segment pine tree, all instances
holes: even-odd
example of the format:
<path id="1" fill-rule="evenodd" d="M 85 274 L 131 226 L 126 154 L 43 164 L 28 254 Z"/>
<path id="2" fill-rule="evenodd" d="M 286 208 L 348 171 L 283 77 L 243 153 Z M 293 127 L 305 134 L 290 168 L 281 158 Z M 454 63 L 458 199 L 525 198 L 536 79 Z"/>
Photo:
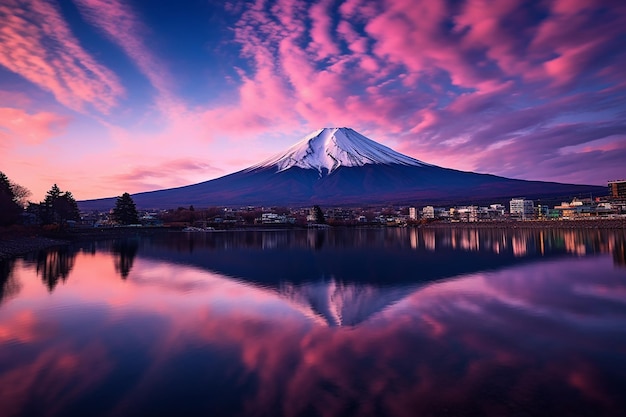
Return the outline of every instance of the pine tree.
<path id="1" fill-rule="evenodd" d="M 13 185 L 6 175 L 0 171 L 0 226 L 7 226 L 18 222 L 20 213 L 22 210 L 17 201 L 16 195 L 13 190 Z"/>
<path id="2" fill-rule="evenodd" d="M 315 223 L 320 224 L 325 224 L 326 222 L 324 214 L 320 206 L 316 205 L 315 204 L 314 209 Z"/>
<path id="3" fill-rule="evenodd" d="M 65 220 L 75 220 L 75 221 L 80 219 L 80 214 L 77 203 L 73 196 L 71 192 L 67 191 L 61 197 L 59 206 L 57 210 L 60 211 L 61 217 Z"/>
<path id="4" fill-rule="evenodd" d="M 139 223 L 139 218 L 135 203 L 129 193 L 125 193 L 121 196 L 117 197 L 116 205 L 113 211 L 113 219 L 120 224 L 126 225 Z"/>
<path id="5" fill-rule="evenodd" d="M 47 193 L 44 201 L 40 203 L 41 217 L 44 224 L 50 224 L 57 223 L 64 226 L 68 220 L 79 220 L 80 216 L 77 203 L 70 191 L 63 193 L 55 183 Z"/>
<path id="6" fill-rule="evenodd" d="M 40 215 L 42 220 L 44 224 L 52 224 L 59 220 L 55 214 L 54 206 L 61 194 L 61 190 L 55 183 L 51 188 L 46 194 L 45 198 L 40 204 Z"/>

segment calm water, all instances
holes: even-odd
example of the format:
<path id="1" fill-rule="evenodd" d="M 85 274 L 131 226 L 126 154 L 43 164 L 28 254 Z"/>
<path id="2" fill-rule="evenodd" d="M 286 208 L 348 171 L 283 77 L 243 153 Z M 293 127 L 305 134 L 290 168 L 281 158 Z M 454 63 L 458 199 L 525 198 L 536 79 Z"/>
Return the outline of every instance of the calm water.
<path id="1" fill-rule="evenodd" d="M 626 416 L 626 236 L 624 231 L 434 230 L 387 229 L 379 230 L 241 232 L 198 234 L 173 233 L 48 250 L 0 264 L 0 416 L 27 416 L 247 415 L 256 416 L 466 416 Z"/>

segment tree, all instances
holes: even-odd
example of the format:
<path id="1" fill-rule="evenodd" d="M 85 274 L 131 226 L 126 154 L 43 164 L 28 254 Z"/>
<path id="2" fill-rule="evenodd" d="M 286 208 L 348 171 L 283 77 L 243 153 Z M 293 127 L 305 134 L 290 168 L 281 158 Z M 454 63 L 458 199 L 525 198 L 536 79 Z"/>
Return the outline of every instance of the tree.
<path id="1" fill-rule="evenodd" d="M 61 192 L 60 188 L 55 183 L 51 188 L 46 194 L 45 198 L 40 204 L 40 216 L 44 224 L 51 224 L 56 222 L 57 220 L 54 209 L 55 202 L 60 198 Z"/>
<path id="2" fill-rule="evenodd" d="M 71 192 L 62 192 L 58 186 L 55 183 L 47 193 L 44 201 L 40 203 L 40 214 L 44 224 L 50 224 L 57 223 L 62 226 L 65 225 L 68 220 L 79 220 L 80 216 L 77 204 Z"/>
<path id="3" fill-rule="evenodd" d="M 139 223 L 139 218 L 135 203 L 129 193 L 125 193 L 121 196 L 117 197 L 116 205 L 113 211 L 113 219 L 117 222 L 124 225 L 135 224 Z"/>
<path id="4" fill-rule="evenodd" d="M 68 220 L 80 220 L 80 214 L 77 203 L 73 196 L 71 192 L 67 191 L 58 200 L 55 208 L 61 219 L 62 223 Z"/>
<path id="5" fill-rule="evenodd" d="M 4 173 L 0 171 L 0 226 L 6 226 L 17 223 L 22 209 L 18 203 L 15 193 L 14 194 L 12 183 Z"/>
<path id="6" fill-rule="evenodd" d="M 26 207 L 28 203 L 28 199 L 32 194 L 29 189 L 21 185 L 11 182 L 11 188 L 15 197 L 15 202 L 22 207 Z"/>
<path id="7" fill-rule="evenodd" d="M 195 209 L 193 205 L 190 205 L 189 210 L 189 220 L 192 225 L 195 220 L 196 218 L 195 212 Z"/>
<path id="8" fill-rule="evenodd" d="M 314 211 L 315 223 L 320 224 L 325 224 L 326 222 L 324 214 L 320 207 L 321 206 L 315 205 L 314 207 Z"/>

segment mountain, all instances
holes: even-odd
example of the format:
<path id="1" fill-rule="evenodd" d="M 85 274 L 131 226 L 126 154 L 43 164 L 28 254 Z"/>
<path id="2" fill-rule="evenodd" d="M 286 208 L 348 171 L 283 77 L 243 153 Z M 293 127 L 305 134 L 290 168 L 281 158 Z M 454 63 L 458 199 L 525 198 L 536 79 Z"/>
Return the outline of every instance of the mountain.
<path id="1" fill-rule="evenodd" d="M 250 170 L 265 169 L 277 169 L 277 172 L 282 172 L 294 167 L 317 170 L 320 176 L 329 175 L 341 167 L 360 167 L 370 164 L 388 165 L 427 166 L 427 164 L 397 152 L 364 136 L 349 128 L 326 128 L 313 132 L 291 147 L 285 152 L 249 168 Z"/>
<path id="2" fill-rule="evenodd" d="M 472 202 L 523 196 L 530 198 L 567 197 L 575 195 L 606 194 L 605 187 L 518 180 L 491 175 L 460 171 L 431 165 L 397 152 L 362 135 L 350 128 L 325 128 L 310 134 L 284 152 L 244 170 L 212 180 L 188 186 L 134 194 L 133 198 L 138 208 L 167 208 L 193 205 L 197 207 L 218 206 L 277 206 L 305 206 L 314 204 L 335 205 L 347 205 L 389 203 L 433 204 L 455 202 Z M 115 206 L 115 197 L 78 202 L 81 209 L 106 209 Z"/>
<path id="3" fill-rule="evenodd" d="M 399 287 L 381 287 L 352 283 L 342 283 L 331 279 L 330 281 L 321 281 L 309 283 L 298 286 L 289 283 L 282 285 L 278 293 L 280 297 L 287 300 L 293 305 L 297 306 L 310 317 L 316 317 L 318 321 L 332 327 L 355 326 L 368 320 L 383 311 L 398 303 L 418 290 L 418 285 Z"/>

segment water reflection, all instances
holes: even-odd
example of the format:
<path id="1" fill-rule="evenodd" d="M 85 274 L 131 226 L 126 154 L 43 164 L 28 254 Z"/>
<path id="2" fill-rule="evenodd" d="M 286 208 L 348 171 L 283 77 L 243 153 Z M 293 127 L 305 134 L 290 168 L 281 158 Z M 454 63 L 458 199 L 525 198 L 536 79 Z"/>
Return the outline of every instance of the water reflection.
<path id="1" fill-rule="evenodd" d="M 12 272 L 15 264 L 15 260 L 13 259 L 11 260 L 0 260 L 0 306 L 5 299 L 12 298 L 18 294 L 21 286 L 17 280 Z"/>
<path id="2" fill-rule="evenodd" d="M 350 233 L 258 233 L 156 236 L 146 240 L 101 242 L 69 248 L 63 257 L 55 249 L 42 267 L 38 257 L 15 260 L 1 275 L 20 283 L 22 289 L 0 305 L 0 406 L 3 416 L 166 415 L 351 416 L 478 415 L 619 415 L 626 407 L 626 274 L 614 261 L 624 251 L 624 237 L 618 233 L 529 233 L 526 245 L 519 242 L 521 234 L 479 231 L 401 230 L 354 235 L 360 245 L 350 245 Z M 65 283 L 50 294 L 41 284 L 43 271 L 66 271 Z M 461 266 L 446 269 L 447 279 L 436 279 L 435 269 L 459 262 Z M 364 273 L 364 281 L 342 279 L 357 276 L 351 269 Z M 513 239 L 526 250 L 516 256 Z M 267 271 L 280 275 L 270 280 L 261 279 Z M 224 274 L 218 271 L 245 271 L 245 275 Z M 369 276 L 381 273 L 384 283 Z M 268 266 L 277 260 L 283 269 Z"/>
<path id="3" fill-rule="evenodd" d="M 626 267 L 626 239 L 620 239 L 615 242 L 612 250 L 614 263 L 619 266 Z"/>
<path id="4" fill-rule="evenodd" d="M 578 255 L 609 252 L 623 250 L 625 235 L 623 230 L 580 229 L 479 229 L 450 227 L 427 229 L 410 228 L 296 231 L 211 233 L 181 234 L 175 238 L 169 235 L 153 240 L 154 244 L 161 246 L 173 251 L 192 253 L 197 250 L 242 248 L 271 250 L 283 248 L 329 249 L 348 248 L 371 248 L 402 249 L 409 248 L 413 250 L 434 252 L 444 248 L 475 252 L 510 253 L 520 257 L 530 253 L 543 255 L 557 252 Z"/>
<path id="5" fill-rule="evenodd" d="M 328 281 L 321 281 L 299 285 L 294 285 L 290 283 L 284 283 L 277 291 L 279 296 L 287 300 L 302 311 L 306 312 L 308 317 L 315 317 L 317 323 L 322 323 L 329 326 L 354 326 L 366 321 L 400 301 L 416 290 L 419 285 L 412 285 L 388 287 L 378 287 L 370 285 L 358 285 L 353 283 L 347 284 L 332 279 Z"/>
<path id="6" fill-rule="evenodd" d="M 135 237 L 130 239 L 126 239 L 115 241 L 112 246 L 112 250 L 115 260 L 115 269 L 123 279 L 127 278 L 133 266 L 133 263 L 139 249 L 139 242 Z"/>
<path id="7" fill-rule="evenodd" d="M 76 254 L 75 251 L 68 247 L 64 246 L 44 251 L 40 251 L 37 255 L 37 273 L 41 275 L 41 279 L 48 289 L 51 293 L 56 287 L 60 279 L 63 283 L 68 277 L 70 272 L 73 268 Z"/>
<path id="8" fill-rule="evenodd" d="M 42 280 L 51 293 L 60 282 L 66 282 L 70 273 L 77 253 L 95 254 L 99 251 L 112 252 L 115 269 L 123 280 L 127 279 L 137 256 L 190 265 L 222 274 L 277 287 L 287 278 L 298 285 L 330 278 L 338 282 L 370 282 L 377 286 L 392 282 L 425 282 L 507 266 L 543 258 L 612 254 L 615 265 L 626 266 L 626 232 L 606 230 L 477 229 L 465 228 L 417 229 L 390 229 L 322 230 L 296 231 L 208 233 L 165 233 L 142 239 L 136 237 L 109 241 L 89 242 L 57 248 L 27 256 L 26 261 L 35 263 Z M 11 267 L 10 262 L 3 265 L 7 278 Z"/>
<path id="9" fill-rule="evenodd" d="M 323 277 L 332 277 L 340 282 L 367 282 L 377 285 L 385 285 L 389 282 L 425 282 L 532 261 L 541 258 L 594 255 L 612 252 L 617 259 L 626 241 L 624 231 L 590 230 L 478 229 L 417 229 L 398 228 L 394 229 L 316 230 L 296 232 L 256 232 L 185 234 L 158 236 L 144 243 L 141 250 L 142 256 L 190 265 L 227 275 L 273 286 L 279 285 L 286 277 L 296 283 L 316 281 Z"/>

